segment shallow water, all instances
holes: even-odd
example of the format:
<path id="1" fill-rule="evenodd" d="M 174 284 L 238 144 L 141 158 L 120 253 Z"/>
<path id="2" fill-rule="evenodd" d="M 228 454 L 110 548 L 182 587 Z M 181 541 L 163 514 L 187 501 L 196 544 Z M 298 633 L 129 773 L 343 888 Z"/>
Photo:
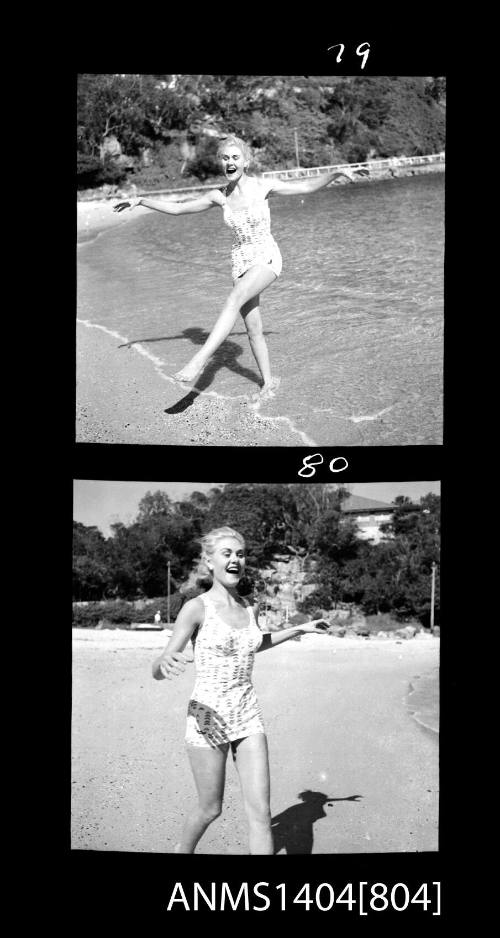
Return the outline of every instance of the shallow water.
<path id="1" fill-rule="evenodd" d="M 331 188 L 305 197 L 271 197 L 272 229 L 285 261 L 281 277 L 262 294 L 261 309 L 274 372 L 283 380 L 276 398 L 262 405 L 262 415 L 288 417 L 298 430 L 316 444 L 441 444 L 441 424 L 444 225 L 444 175 L 428 175 Z M 177 371 L 203 343 L 232 285 L 229 260 L 231 237 L 218 209 L 197 215 L 176 217 L 151 212 L 80 245 L 78 255 L 78 318 L 107 328 L 126 342 L 140 343 L 167 374 Z M 230 398 L 253 394 L 261 381 L 240 319 L 207 370 L 199 388 Z"/>
<path id="2" fill-rule="evenodd" d="M 408 707 L 415 720 L 426 729 L 438 734 L 439 730 L 439 668 L 435 668 L 430 672 L 415 676 L 412 680 L 408 697 Z"/>

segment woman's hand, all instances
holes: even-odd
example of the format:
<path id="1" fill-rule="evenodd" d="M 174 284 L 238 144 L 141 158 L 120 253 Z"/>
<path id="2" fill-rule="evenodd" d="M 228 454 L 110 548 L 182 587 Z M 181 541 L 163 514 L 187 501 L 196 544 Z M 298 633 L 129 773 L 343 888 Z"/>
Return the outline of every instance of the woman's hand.
<path id="1" fill-rule="evenodd" d="M 159 680 L 166 678 L 170 680 L 175 676 L 185 671 L 184 665 L 188 663 L 186 656 L 180 652 L 176 652 L 171 654 L 165 654 L 153 664 L 153 676 Z"/>
<path id="2" fill-rule="evenodd" d="M 132 209 L 136 207 L 140 204 L 140 199 L 135 199 L 137 200 L 120 202 L 113 207 L 113 211 L 119 213 L 129 208 Z"/>
<path id="3" fill-rule="evenodd" d="M 316 620 L 312 620 L 300 626 L 303 632 L 307 633 L 326 634 L 329 627 L 329 623 L 323 619 L 318 619 Z"/>

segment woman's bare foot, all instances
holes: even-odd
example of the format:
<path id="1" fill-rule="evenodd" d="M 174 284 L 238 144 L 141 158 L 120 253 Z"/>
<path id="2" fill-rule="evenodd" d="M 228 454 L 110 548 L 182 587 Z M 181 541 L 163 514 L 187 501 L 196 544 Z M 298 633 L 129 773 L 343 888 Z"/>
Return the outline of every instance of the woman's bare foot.
<path id="1" fill-rule="evenodd" d="M 204 365 L 192 360 L 181 370 L 173 375 L 173 378 L 181 383 L 189 384 L 193 384 L 202 372 Z"/>
<path id="2" fill-rule="evenodd" d="M 272 377 L 268 382 L 264 383 L 259 392 L 255 396 L 254 394 L 254 399 L 258 401 L 266 400 L 275 396 L 275 394 L 279 386 L 281 381 L 281 377 Z"/>

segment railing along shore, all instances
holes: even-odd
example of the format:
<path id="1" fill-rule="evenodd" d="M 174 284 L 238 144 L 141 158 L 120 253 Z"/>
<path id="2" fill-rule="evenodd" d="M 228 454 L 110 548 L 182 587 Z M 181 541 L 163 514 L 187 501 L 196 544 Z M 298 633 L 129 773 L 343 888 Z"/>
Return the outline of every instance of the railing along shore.
<path id="1" fill-rule="evenodd" d="M 364 170 L 368 172 L 372 171 L 389 170 L 413 166 L 420 166 L 438 163 L 445 163 L 445 152 L 435 154 L 407 157 L 395 157 L 354 163 L 332 164 L 308 168 L 302 167 L 271 171 L 264 171 L 260 175 L 265 178 L 275 178 L 290 179 L 312 177 L 328 172 L 340 172 L 347 169 L 355 172 Z M 192 186 L 150 190 L 140 190 L 132 184 L 129 188 L 134 190 L 135 197 L 186 193 L 213 189 L 216 184 L 212 183 Z M 99 196 L 100 199 L 116 199 L 117 192 Z"/>
<path id="2" fill-rule="evenodd" d="M 293 169 L 263 172 L 261 176 L 271 178 L 297 178 L 307 176 L 317 176 L 324 172 L 337 171 L 348 169 L 352 171 L 361 170 L 393 169 L 399 167 L 415 165 L 422 165 L 445 161 L 445 152 L 437 154 L 426 155 L 411 157 L 395 157 L 356 163 L 348 163 L 307 168 L 298 167 Z"/>

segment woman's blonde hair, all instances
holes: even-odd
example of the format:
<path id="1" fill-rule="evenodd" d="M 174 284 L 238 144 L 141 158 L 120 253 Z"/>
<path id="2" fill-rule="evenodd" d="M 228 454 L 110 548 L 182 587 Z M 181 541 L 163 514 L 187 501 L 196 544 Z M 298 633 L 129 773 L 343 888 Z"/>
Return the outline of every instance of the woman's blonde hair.
<path id="1" fill-rule="evenodd" d="M 216 545 L 221 539 L 230 537 L 234 538 L 240 542 L 243 548 L 245 548 L 245 541 L 242 535 L 234 529 L 228 526 L 221 526 L 210 531 L 201 538 L 201 561 L 206 565 L 207 561 L 214 552 Z"/>
<path id="2" fill-rule="evenodd" d="M 207 590 L 211 587 L 213 580 L 212 572 L 208 566 L 208 562 L 216 547 L 219 540 L 226 537 L 232 537 L 238 540 L 245 549 L 245 541 L 242 535 L 234 529 L 228 526 L 222 526 L 211 530 L 201 538 L 201 556 L 192 571 L 187 582 L 184 586 L 183 591 L 190 588 L 200 588 Z"/>
<path id="3" fill-rule="evenodd" d="M 230 134 L 220 140 L 217 150 L 218 157 L 227 146 L 233 145 L 237 146 L 241 151 L 245 160 L 250 163 L 252 156 L 250 148 L 241 138 L 234 135 Z"/>

